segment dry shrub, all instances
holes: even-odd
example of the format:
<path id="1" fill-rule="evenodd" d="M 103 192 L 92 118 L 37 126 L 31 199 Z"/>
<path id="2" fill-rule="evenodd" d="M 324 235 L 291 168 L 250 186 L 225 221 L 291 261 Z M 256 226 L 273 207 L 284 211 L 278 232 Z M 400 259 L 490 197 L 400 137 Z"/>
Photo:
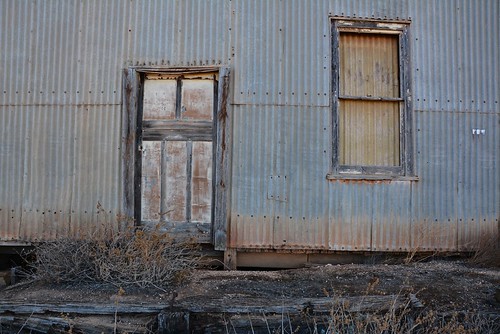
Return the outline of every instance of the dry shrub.
<path id="1" fill-rule="evenodd" d="M 388 310 L 372 313 L 354 313 L 349 311 L 349 305 L 346 305 L 342 302 L 334 303 L 328 317 L 322 319 L 314 318 L 307 321 L 313 324 L 313 333 L 323 333 L 328 334 L 339 333 L 362 334 L 380 334 L 378 333 L 391 334 L 409 333 L 416 334 L 439 334 L 443 333 L 466 334 L 495 334 L 500 332 L 500 328 L 499 317 L 486 314 L 481 314 L 474 312 L 454 312 L 443 314 L 438 313 L 431 310 L 413 310 L 410 306 L 409 302 L 397 308 L 395 302 Z"/>
<path id="2" fill-rule="evenodd" d="M 332 298 L 332 305 L 328 315 L 324 316 L 316 314 L 303 314 L 308 325 L 312 323 L 311 333 L 319 333 L 330 334 L 339 333 L 362 334 L 398 334 L 402 333 L 415 334 L 439 334 L 443 333 L 466 334 L 493 334 L 500 333 L 500 318 L 498 314 L 491 314 L 474 311 L 458 311 L 438 312 L 421 304 L 414 293 L 408 293 L 407 298 L 403 298 L 404 291 L 400 291 L 386 306 L 374 311 L 352 311 L 356 310 L 369 309 L 369 301 L 363 298 L 358 304 L 350 305 L 348 299 L 342 298 L 342 293 L 334 292 L 335 297 Z M 366 296 L 371 292 L 374 285 L 369 283 Z M 324 289 L 326 296 L 331 295 Z"/>
<path id="3" fill-rule="evenodd" d="M 165 291 L 170 285 L 179 283 L 190 275 L 191 271 L 200 263 L 201 257 L 196 253 L 197 245 L 191 240 L 178 241 L 156 228 L 148 231 L 140 229 L 135 229 L 124 232 L 111 232 L 107 238 L 93 236 L 83 239 L 62 238 L 55 241 L 43 243 L 37 246 L 34 251 L 34 259 L 30 264 L 31 278 L 42 282 L 74 284 L 87 283 L 106 283 L 121 287 L 133 286 L 141 288 L 157 288 Z"/>
<path id="4" fill-rule="evenodd" d="M 492 236 L 488 234 L 484 234 L 479 240 L 475 249 L 476 249 L 471 259 L 473 263 L 480 265 L 492 267 L 500 267 L 500 236 L 496 235 Z"/>

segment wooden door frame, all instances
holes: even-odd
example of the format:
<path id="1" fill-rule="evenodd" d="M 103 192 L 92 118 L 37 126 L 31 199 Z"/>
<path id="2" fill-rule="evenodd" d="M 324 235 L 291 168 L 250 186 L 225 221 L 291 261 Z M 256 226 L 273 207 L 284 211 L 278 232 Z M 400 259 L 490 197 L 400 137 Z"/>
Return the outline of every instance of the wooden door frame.
<path id="1" fill-rule="evenodd" d="M 210 239 L 216 250 L 225 250 L 226 246 L 228 223 L 228 213 L 230 197 L 230 168 L 231 152 L 230 148 L 231 130 L 229 115 L 229 77 L 230 71 L 228 67 L 185 67 L 181 68 L 163 67 L 144 67 L 138 66 L 123 69 L 122 96 L 122 136 L 121 140 L 122 148 L 122 176 L 123 198 L 122 202 L 123 212 L 123 220 L 133 220 L 136 226 L 141 225 L 137 218 L 141 215 L 137 206 L 141 196 L 141 192 L 136 185 L 140 181 L 141 159 L 139 148 L 140 139 L 139 134 L 142 126 L 141 121 L 138 117 L 142 103 L 143 83 L 145 74 L 150 73 L 189 74 L 218 72 L 218 82 L 216 96 L 217 102 L 214 120 L 214 134 L 213 138 L 215 151 L 213 191 L 213 209 Z"/>

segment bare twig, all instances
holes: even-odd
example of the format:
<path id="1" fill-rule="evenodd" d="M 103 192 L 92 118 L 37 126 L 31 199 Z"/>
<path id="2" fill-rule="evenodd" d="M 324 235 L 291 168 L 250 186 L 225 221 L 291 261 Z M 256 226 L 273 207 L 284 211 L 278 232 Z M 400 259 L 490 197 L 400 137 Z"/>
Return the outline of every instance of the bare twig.
<path id="1" fill-rule="evenodd" d="M 24 328 L 27 324 L 29 320 L 30 320 L 33 315 L 33 311 L 23 324 L 17 333 L 18 334 L 20 334 Z"/>

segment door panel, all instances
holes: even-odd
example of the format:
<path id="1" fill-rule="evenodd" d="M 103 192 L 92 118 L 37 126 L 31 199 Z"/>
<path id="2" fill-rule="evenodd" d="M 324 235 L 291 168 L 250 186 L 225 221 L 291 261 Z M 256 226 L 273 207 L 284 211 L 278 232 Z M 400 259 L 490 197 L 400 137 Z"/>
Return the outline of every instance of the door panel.
<path id="1" fill-rule="evenodd" d="M 175 117 L 177 86 L 177 80 L 145 80 L 144 86 L 143 107 L 143 120 L 174 120 Z"/>
<path id="2" fill-rule="evenodd" d="M 214 137 L 214 129 L 212 121 L 214 117 L 216 81 L 214 77 L 166 77 L 149 75 L 145 78 L 143 91 L 141 194 L 140 220 L 142 224 L 156 224 L 163 223 L 180 231 L 186 226 L 186 230 L 206 230 L 198 228 L 199 224 L 212 224 L 213 176 L 213 142 L 207 139 Z"/>
<path id="3" fill-rule="evenodd" d="M 193 221 L 211 221 L 212 186 L 212 142 L 193 142 L 192 155 L 192 175 L 191 190 L 192 210 L 191 217 Z"/>
<path id="4" fill-rule="evenodd" d="M 162 220 L 170 221 L 171 222 L 176 221 L 178 222 L 187 221 L 186 215 L 187 191 L 188 176 L 187 175 L 187 166 L 188 162 L 187 145 L 185 141 L 172 141 L 164 143 L 166 148 L 165 153 L 166 157 L 164 166 L 162 166 L 162 170 L 165 176 L 163 184 L 165 188 L 164 195 L 162 201 L 164 205 L 162 212 Z"/>
<path id="5" fill-rule="evenodd" d="M 145 141 L 143 147 L 141 186 L 142 190 L 141 203 L 141 216 L 143 221 L 156 222 L 185 222 L 190 221 L 203 223 L 211 221 L 212 193 L 212 142 L 188 141 Z"/>
<path id="6" fill-rule="evenodd" d="M 161 142 L 155 141 L 147 141 L 143 143 L 142 165 L 141 190 L 142 188 L 141 197 L 141 214 L 142 220 L 151 221 L 160 221 L 161 191 Z"/>
<path id="7" fill-rule="evenodd" d="M 181 118 L 187 120 L 209 121 L 213 119 L 214 89 L 214 84 L 213 80 L 203 80 L 191 79 L 182 81 L 182 97 Z"/>

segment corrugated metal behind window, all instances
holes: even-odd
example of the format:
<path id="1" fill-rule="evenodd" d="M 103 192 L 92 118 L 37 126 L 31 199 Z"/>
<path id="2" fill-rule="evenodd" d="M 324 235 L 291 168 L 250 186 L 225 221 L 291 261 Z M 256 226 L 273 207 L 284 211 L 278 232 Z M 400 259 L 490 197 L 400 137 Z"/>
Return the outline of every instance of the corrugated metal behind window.
<path id="1" fill-rule="evenodd" d="M 400 163 L 399 153 L 400 141 L 400 129 L 399 125 L 400 113 L 400 102 L 365 101 L 351 100 L 341 100 L 339 107 L 339 160 L 342 165 L 353 165 L 398 166 Z"/>
<path id="2" fill-rule="evenodd" d="M 341 33 L 339 44 L 340 71 L 339 86 L 341 100 L 339 102 L 339 162 L 343 165 L 399 166 L 400 162 L 400 101 L 374 101 L 360 100 L 360 98 L 399 98 L 398 35 L 355 33 Z"/>
<path id="3" fill-rule="evenodd" d="M 398 35 L 369 34 L 365 33 L 354 34 L 350 33 L 340 33 L 339 49 L 340 65 L 340 95 L 364 97 L 377 97 L 396 98 L 400 97 L 399 88 L 398 41 Z"/>

